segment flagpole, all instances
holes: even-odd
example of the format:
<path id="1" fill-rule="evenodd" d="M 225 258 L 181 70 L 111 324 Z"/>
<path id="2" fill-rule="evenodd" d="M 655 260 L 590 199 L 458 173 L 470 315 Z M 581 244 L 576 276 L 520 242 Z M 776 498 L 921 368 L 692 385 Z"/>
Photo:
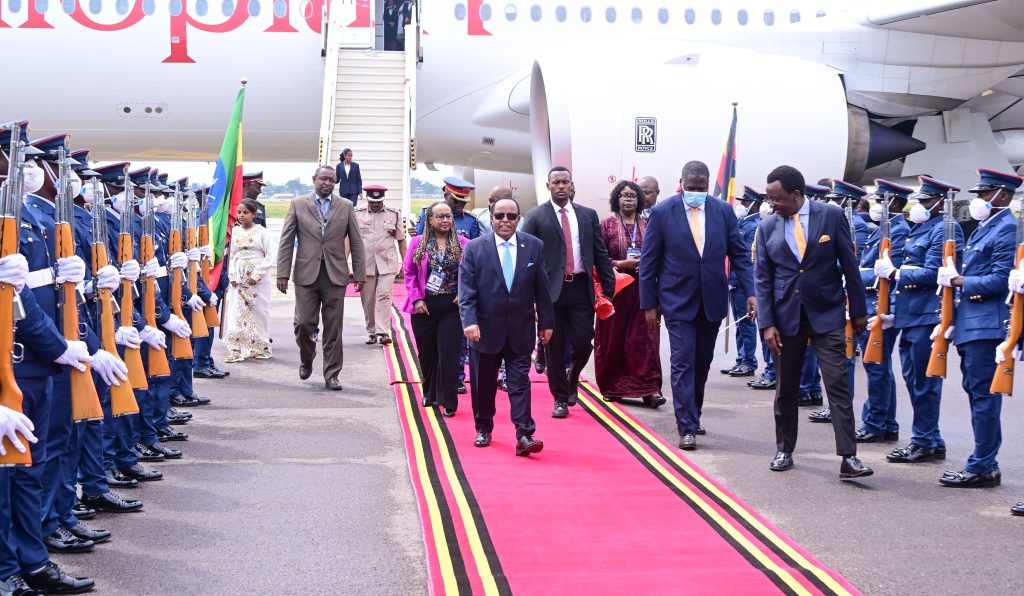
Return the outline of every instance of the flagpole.
<path id="1" fill-rule="evenodd" d="M 722 180 L 722 186 L 723 200 L 726 200 L 731 207 L 734 203 L 730 187 L 733 185 L 729 182 L 735 177 L 735 128 L 738 102 L 735 101 L 731 103 L 733 110 L 733 118 L 725 151 L 720 169 L 724 168 L 731 171 L 727 173 L 720 172 L 720 176 Z M 726 331 L 732 327 L 732 297 L 729 295 L 729 305 L 727 309 L 726 326 Z M 723 339 L 725 354 L 729 353 L 730 345 L 729 338 L 730 334 L 726 332 Z M 725 264 L 726 277 L 728 281 L 729 273 L 729 262 L 727 257 Z M 731 164 L 726 161 L 731 149 L 732 156 Z M 740 322 L 736 320 L 736 325 Z"/>

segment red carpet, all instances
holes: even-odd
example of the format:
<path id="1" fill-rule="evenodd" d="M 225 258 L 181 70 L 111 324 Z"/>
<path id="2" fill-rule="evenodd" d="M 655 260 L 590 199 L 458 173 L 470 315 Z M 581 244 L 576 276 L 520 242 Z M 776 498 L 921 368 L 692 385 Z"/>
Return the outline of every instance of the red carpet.
<path id="1" fill-rule="evenodd" d="M 385 350 L 403 424 L 411 472 L 424 529 L 432 593 L 537 594 L 594 594 L 727 593 L 848 594 L 857 592 L 846 580 L 821 564 L 617 405 L 603 402 L 597 390 L 586 384 L 567 420 L 550 419 L 552 400 L 543 377 L 534 377 L 533 408 L 538 427 L 535 438 L 545 441 L 544 452 L 527 458 L 514 456 L 515 435 L 504 393 L 500 392 L 491 447 L 483 449 L 473 447 L 475 433 L 469 396 L 462 396 L 457 416 L 446 420 L 433 409 L 422 409 L 412 338 L 404 317 L 395 312 L 395 344 Z"/>

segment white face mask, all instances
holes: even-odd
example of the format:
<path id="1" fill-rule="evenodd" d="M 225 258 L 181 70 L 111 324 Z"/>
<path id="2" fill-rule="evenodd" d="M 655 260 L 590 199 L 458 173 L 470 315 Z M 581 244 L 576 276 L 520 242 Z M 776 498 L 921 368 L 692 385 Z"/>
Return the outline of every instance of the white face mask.
<path id="1" fill-rule="evenodd" d="M 748 212 L 748 208 L 740 203 L 736 203 L 734 206 L 734 211 L 737 218 L 742 218 L 747 216 Z"/>
<path id="2" fill-rule="evenodd" d="M 81 194 L 85 203 L 88 205 L 92 205 L 94 201 L 92 194 L 91 186 L 81 186 Z M 102 199 L 102 193 L 101 195 Z"/>
<path id="3" fill-rule="evenodd" d="M 34 162 L 26 162 L 24 166 L 23 173 L 24 186 L 23 187 L 24 192 L 30 194 L 38 192 L 43 186 L 45 178 L 44 171 Z"/>
<path id="4" fill-rule="evenodd" d="M 72 199 L 80 195 L 83 187 L 80 177 L 75 173 L 71 171 L 69 179 Z M 55 183 L 55 186 L 59 192 L 61 186 L 62 180 L 58 179 Z"/>
<path id="5" fill-rule="evenodd" d="M 991 214 L 992 206 L 990 202 L 977 196 L 976 198 L 972 199 L 969 205 L 969 211 L 972 218 L 978 221 L 983 221 L 989 218 Z"/>
<path id="6" fill-rule="evenodd" d="M 909 217 L 912 222 L 920 224 L 928 221 L 931 217 L 932 213 L 931 209 L 926 208 L 921 204 L 917 202 L 910 210 Z M 941 203 L 937 202 L 935 206 Z"/>
<path id="7" fill-rule="evenodd" d="M 885 212 L 885 206 L 878 203 L 871 205 L 869 212 L 870 219 L 876 222 L 880 222 L 882 219 Z"/>
<path id="8" fill-rule="evenodd" d="M 167 201 L 164 197 L 155 195 L 152 198 L 152 203 L 154 212 L 159 213 L 163 213 L 167 212 L 166 207 Z"/>
<path id="9" fill-rule="evenodd" d="M 774 212 L 769 202 L 765 201 L 761 205 L 759 209 L 759 213 L 762 218 L 766 218 Z"/>
<path id="10" fill-rule="evenodd" d="M 115 195 L 111 197 L 112 207 L 118 214 L 123 213 L 125 206 L 125 194 L 123 190 L 122 192 Z"/>

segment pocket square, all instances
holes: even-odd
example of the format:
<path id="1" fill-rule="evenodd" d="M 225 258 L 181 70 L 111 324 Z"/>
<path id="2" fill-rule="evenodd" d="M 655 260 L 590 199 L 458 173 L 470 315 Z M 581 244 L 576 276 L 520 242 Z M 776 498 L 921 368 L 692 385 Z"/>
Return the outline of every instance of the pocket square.
<path id="1" fill-rule="evenodd" d="M 527 267 L 528 268 L 534 266 L 534 263 L 532 262 L 528 262 Z"/>
<path id="2" fill-rule="evenodd" d="M 831 239 L 829 235 L 825 234 L 826 235 L 822 235 L 819 239 L 819 243 L 824 243 L 830 241 Z"/>

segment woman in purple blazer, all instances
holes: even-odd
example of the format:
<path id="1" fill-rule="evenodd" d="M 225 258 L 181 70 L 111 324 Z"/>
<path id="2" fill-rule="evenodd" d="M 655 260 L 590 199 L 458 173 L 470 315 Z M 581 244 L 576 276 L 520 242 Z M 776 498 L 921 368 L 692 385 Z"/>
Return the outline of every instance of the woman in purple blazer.
<path id="1" fill-rule="evenodd" d="M 468 240 L 456 234 L 451 209 L 441 201 L 427 208 L 424 215 L 424 234 L 412 238 L 403 266 L 407 298 L 403 311 L 410 314 L 422 376 L 423 406 L 439 405 L 443 416 L 454 417 L 458 404 L 457 390 L 462 329 L 458 305 L 458 274 L 464 247 Z"/>

